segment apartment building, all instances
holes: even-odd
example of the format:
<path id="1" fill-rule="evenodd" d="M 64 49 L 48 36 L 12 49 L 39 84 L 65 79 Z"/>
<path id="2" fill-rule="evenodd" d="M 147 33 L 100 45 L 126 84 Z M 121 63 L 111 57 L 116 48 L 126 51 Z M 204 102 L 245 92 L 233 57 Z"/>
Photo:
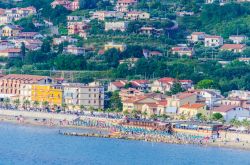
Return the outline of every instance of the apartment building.
<path id="1" fill-rule="evenodd" d="M 32 102 L 36 101 L 40 103 L 41 104 L 45 103 L 43 102 L 48 102 L 49 105 L 52 106 L 54 105 L 61 106 L 63 102 L 63 86 L 61 85 L 55 84 L 34 84 L 32 85 L 31 94 L 31 100 Z"/>
<path id="2" fill-rule="evenodd" d="M 90 108 L 91 107 L 95 109 L 103 109 L 104 107 L 104 88 L 98 84 L 95 83 L 91 84 L 71 83 L 67 83 L 69 84 L 63 84 L 64 88 L 64 100 L 65 104 L 69 105 L 73 105 L 78 107 L 83 106 L 86 108 Z"/>
<path id="3" fill-rule="evenodd" d="M 29 84 L 47 84 L 52 83 L 52 79 L 49 77 L 44 76 L 28 75 L 14 74 L 10 74 L 0 78 L 0 97 L 3 98 L 9 98 L 14 96 L 18 96 L 21 94 L 21 90 L 25 89 L 27 88 L 22 85 Z M 22 94 L 24 95 L 25 92 L 23 90 Z"/>

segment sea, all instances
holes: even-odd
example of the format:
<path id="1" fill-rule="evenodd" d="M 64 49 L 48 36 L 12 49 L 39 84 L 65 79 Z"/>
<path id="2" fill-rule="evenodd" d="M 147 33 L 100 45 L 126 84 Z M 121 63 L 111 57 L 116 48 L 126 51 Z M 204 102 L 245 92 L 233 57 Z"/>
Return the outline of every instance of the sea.
<path id="1" fill-rule="evenodd" d="M 114 139 L 108 139 L 89 137 L 78 137 L 59 135 L 59 128 L 52 128 L 33 126 L 28 126 L 5 123 L 0 123 L 0 165 L 211 165 L 250 165 L 250 151 L 229 149 L 213 147 L 204 147 L 189 145 L 182 145 L 158 143 L 154 143 L 142 141 L 133 141 Z M 89 131 L 89 130 L 61 129 L 61 131 Z"/>

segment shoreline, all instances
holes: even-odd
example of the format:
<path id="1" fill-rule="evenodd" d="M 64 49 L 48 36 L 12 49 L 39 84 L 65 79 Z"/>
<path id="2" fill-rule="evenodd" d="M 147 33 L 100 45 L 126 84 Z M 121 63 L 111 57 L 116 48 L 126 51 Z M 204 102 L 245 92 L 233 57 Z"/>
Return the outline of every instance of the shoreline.
<path id="1" fill-rule="evenodd" d="M 126 138 L 107 137 L 110 138 L 116 139 L 131 140 L 142 141 L 158 143 L 174 144 L 185 145 L 191 145 L 201 147 L 214 147 L 232 149 L 250 151 L 250 143 L 242 142 L 237 142 L 229 141 L 225 142 L 221 140 L 218 140 L 214 142 L 198 143 L 194 143 L 177 140 L 173 138 L 167 141 L 160 140 L 156 138 L 153 137 L 146 139 L 141 136 L 135 137 L 130 136 L 126 136 Z M 73 129 L 97 131 L 108 133 L 110 133 L 110 130 L 106 128 L 92 127 L 83 126 L 69 125 L 61 125 L 55 124 L 51 125 L 47 123 L 46 124 L 33 120 L 36 118 L 29 118 L 21 122 L 15 119 L 17 118 L 13 116 L 6 116 L 0 115 L 0 123 L 9 123 L 17 125 L 29 126 L 40 127 L 60 129 Z M 95 138 L 103 138 L 101 137 L 95 136 L 97 137 Z M 57 120 L 53 120 L 53 122 L 57 121 L 58 122 Z M 91 136 L 87 136 L 85 137 L 89 137 Z"/>

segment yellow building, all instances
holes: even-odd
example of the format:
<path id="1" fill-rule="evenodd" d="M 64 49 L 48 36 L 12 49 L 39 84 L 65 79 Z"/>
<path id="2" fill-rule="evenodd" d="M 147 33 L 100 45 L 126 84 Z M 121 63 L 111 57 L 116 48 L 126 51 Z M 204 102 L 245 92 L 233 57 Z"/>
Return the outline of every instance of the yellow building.
<path id="1" fill-rule="evenodd" d="M 7 37 L 13 37 L 18 36 L 21 31 L 21 28 L 17 26 L 13 25 L 7 25 L 3 27 L 2 30 L 2 36 Z"/>
<path id="2" fill-rule="evenodd" d="M 178 113 L 178 114 L 182 114 L 189 118 L 191 118 L 196 116 L 196 114 L 200 113 L 206 116 L 207 114 L 206 105 L 204 104 L 199 103 L 196 103 L 192 104 L 186 104 L 180 107 Z"/>
<path id="3" fill-rule="evenodd" d="M 125 50 L 126 49 L 126 45 L 122 44 L 116 44 L 112 42 L 108 42 L 110 43 L 105 44 L 104 49 L 106 51 L 110 49 L 114 48 L 120 51 L 121 52 Z"/>
<path id="4" fill-rule="evenodd" d="M 58 85 L 53 85 L 49 84 L 43 85 L 39 84 L 35 84 L 33 85 L 32 86 L 31 99 L 34 103 L 34 101 L 38 101 L 41 105 L 44 102 L 48 102 L 50 106 L 51 105 L 56 105 L 61 106 L 63 101 L 63 91 L 62 86 Z"/>

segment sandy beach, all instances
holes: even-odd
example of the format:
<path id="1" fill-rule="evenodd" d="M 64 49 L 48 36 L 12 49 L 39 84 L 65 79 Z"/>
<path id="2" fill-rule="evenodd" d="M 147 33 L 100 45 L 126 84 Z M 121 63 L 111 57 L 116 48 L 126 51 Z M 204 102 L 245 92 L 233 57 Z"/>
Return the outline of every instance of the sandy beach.
<path id="1" fill-rule="evenodd" d="M 175 144 L 189 144 L 198 145 L 204 147 L 221 147 L 226 148 L 237 149 L 250 150 L 250 143 L 247 142 L 249 141 L 239 141 L 239 142 L 232 140 L 217 139 L 216 141 L 202 141 L 201 143 L 197 142 L 192 142 L 188 141 L 180 140 L 177 139 L 172 137 L 164 138 L 157 136 L 150 136 L 136 135 L 136 136 L 129 134 L 131 135 L 126 135 L 125 139 L 130 140 L 142 140 L 150 142 L 159 142 Z M 80 126 L 72 125 L 71 121 L 66 121 L 62 122 L 61 120 L 55 119 L 47 119 L 45 120 L 41 118 L 23 117 L 12 116 L 0 115 L 0 122 L 6 122 L 14 124 L 25 125 L 49 127 L 58 128 L 58 130 L 65 128 L 88 129 L 100 131 L 104 131 L 108 132 L 111 130 L 104 128 L 92 127 Z"/>

